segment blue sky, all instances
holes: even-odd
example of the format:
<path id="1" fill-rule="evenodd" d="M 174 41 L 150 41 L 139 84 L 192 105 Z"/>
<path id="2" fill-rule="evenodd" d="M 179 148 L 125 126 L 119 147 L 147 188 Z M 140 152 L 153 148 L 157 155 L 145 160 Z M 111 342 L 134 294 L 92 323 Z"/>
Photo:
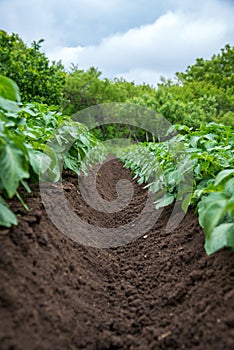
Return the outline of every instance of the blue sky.
<path id="1" fill-rule="evenodd" d="M 175 72 L 184 70 L 187 66 L 193 64 L 197 57 L 209 58 L 228 43 L 234 45 L 234 0 L 228 0 L 128 0 L 4 0 L 0 0 L 0 18 L 1 28 L 9 33 L 14 32 L 18 33 L 29 46 L 33 40 L 46 39 L 42 47 L 50 59 L 61 60 L 68 69 L 72 61 L 83 69 L 93 66 L 97 67 L 103 72 L 103 76 L 111 78 L 120 77 L 139 83 L 145 82 L 153 84 L 159 81 L 160 76 L 173 77 Z"/>

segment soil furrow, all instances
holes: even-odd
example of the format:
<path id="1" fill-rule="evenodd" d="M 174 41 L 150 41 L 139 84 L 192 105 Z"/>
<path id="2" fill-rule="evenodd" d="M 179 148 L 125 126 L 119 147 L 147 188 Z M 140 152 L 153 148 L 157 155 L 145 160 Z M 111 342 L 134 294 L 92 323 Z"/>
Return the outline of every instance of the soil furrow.
<path id="1" fill-rule="evenodd" d="M 10 205 L 19 218 L 19 226 L 10 229 L 0 228 L 0 349 L 4 350 L 115 349 L 212 349 L 221 350 L 234 348 L 234 274 L 233 253 L 224 249 L 209 257 L 205 256 L 203 233 L 192 210 L 188 212 L 182 223 L 171 234 L 165 229 L 173 207 L 165 209 L 150 231 L 127 245 L 107 249 L 84 246 L 67 238 L 50 221 L 42 203 L 38 186 L 32 185 L 32 194 L 25 195 L 25 201 L 31 209 L 27 213 L 16 200 L 11 200 Z M 97 227 L 113 228 L 130 223 L 141 213 L 147 200 L 147 191 L 132 178 L 129 170 L 124 169 L 118 160 L 109 159 L 100 169 L 97 177 L 97 190 L 103 200 L 114 201 L 117 197 L 116 186 L 119 180 L 124 179 L 132 182 L 133 196 L 125 208 L 117 212 L 107 213 L 91 208 L 82 197 L 76 176 L 68 170 L 64 175 L 63 188 L 72 210 L 84 220 Z M 56 191 L 56 187 L 51 187 L 51 191 Z"/>

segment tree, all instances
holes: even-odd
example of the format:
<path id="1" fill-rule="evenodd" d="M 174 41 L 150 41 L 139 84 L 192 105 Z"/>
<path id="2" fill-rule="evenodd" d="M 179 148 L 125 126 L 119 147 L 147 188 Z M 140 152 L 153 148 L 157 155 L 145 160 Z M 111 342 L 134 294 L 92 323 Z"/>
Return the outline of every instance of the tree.
<path id="1" fill-rule="evenodd" d="M 51 105 L 60 105 L 62 98 L 62 91 L 65 80 L 65 73 L 61 62 L 55 63 L 54 60 L 51 64 L 49 60 L 40 50 L 43 39 L 32 43 L 31 47 L 27 47 L 21 38 L 17 34 L 13 33 L 9 35 L 4 31 L 0 30 L 0 74 L 4 75 L 14 80 L 20 88 L 22 101 L 32 101 L 44 103 Z"/>
<path id="2" fill-rule="evenodd" d="M 185 124 L 191 127 L 198 128 L 202 124 L 213 121 L 233 126 L 234 124 L 234 48 L 227 44 L 224 49 L 222 49 L 220 54 L 214 55 L 211 60 L 205 60 L 201 58 L 197 59 L 195 64 L 187 68 L 185 72 L 179 73 L 175 73 L 179 81 L 175 82 L 161 78 L 161 82 L 155 90 L 148 91 L 138 97 L 135 97 L 131 100 L 137 104 L 153 109 L 161 114 L 173 124 L 178 123 Z"/>
<path id="3" fill-rule="evenodd" d="M 234 47 L 226 44 L 225 48 L 221 49 L 221 53 L 212 56 L 211 60 L 205 60 L 201 58 L 197 59 L 195 64 L 192 66 L 188 66 L 185 72 L 181 73 L 176 73 L 177 77 L 181 83 L 185 86 L 190 83 L 194 82 L 202 83 L 207 86 L 207 91 L 210 90 L 211 94 L 216 90 L 215 94 L 217 102 L 217 116 L 221 121 L 222 116 L 230 111 L 234 113 Z"/>
<path id="4" fill-rule="evenodd" d="M 221 53 L 212 56 L 211 60 L 205 60 L 201 58 L 197 59 L 194 65 L 188 67 L 184 73 L 176 73 L 176 75 L 181 82 L 185 83 L 193 81 L 201 81 L 206 82 L 215 86 L 226 90 L 234 87 L 234 47 L 227 45 L 221 49 Z"/>

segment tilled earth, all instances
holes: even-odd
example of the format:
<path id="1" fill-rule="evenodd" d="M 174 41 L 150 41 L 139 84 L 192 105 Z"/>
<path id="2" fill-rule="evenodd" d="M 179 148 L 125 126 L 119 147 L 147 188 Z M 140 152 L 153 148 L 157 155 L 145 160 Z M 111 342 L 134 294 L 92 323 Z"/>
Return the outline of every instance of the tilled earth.
<path id="1" fill-rule="evenodd" d="M 234 348 L 234 275 L 233 252 L 223 250 L 209 257 L 204 252 L 204 235 L 192 210 L 190 210 L 180 225 L 170 233 L 165 229 L 173 207 L 164 210 L 150 231 L 128 244 L 115 248 L 97 248 L 79 244 L 61 233 L 49 219 L 42 203 L 38 186 L 31 185 L 32 193 L 25 195 L 25 201 L 30 208 L 30 212 L 25 211 L 16 200 L 10 201 L 10 205 L 19 218 L 19 226 L 10 229 L 0 228 L 0 350 L 7 350 L 132 349 L 202 349 L 222 350 Z M 148 195 L 146 190 L 133 181 L 129 170 L 124 169 L 120 161 L 111 159 L 100 168 L 97 178 L 97 188 L 101 197 L 109 201 L 117 199 L 116 184 L 121 179 L 131 180 L 135 191 L 132 199 L 126 208 L 115 213 L 105 213 L 92 208 L 82 199 L 76 176 L 67 170 L 63 177 L 63 188 L 72 209 L 83 220 L 100 227 L 113 228 L 129 223 L 142 212 Z M 56 186 L 51 185 L 50 192 L 56 191 Z"/>

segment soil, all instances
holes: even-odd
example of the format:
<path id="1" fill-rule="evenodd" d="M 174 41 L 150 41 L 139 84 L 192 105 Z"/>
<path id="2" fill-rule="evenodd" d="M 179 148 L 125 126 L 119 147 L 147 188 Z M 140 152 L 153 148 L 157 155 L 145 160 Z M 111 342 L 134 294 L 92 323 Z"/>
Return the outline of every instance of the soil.
<path id="1" fill-rule="evenodd" d="M 11 207 L 18 216 L 19 225 L 10 229 L 0 228 L 0 350 L 7 350 L 132 349 L 202 349 L 234 349 L 234 274 L 233 253 L 224 249 L 211 256 L 206 256 L 204 249 L 204 235 L 192 208 L 187 214 L 180 225 L 171 233 L 167 233 L 166 226 L 173 207 L 166 208 L 149 232 L 125 245 L 114 248 L 97 248 L 79 244 L 61 233 L 53 224 L 48 217 L 42 202 L 38 186 L 31 184 L 32 193 L 25 195 L 25 201 L 31 209 L 29 213 L 15 200 L 10 201 Z M 123 168 L 122 164 L 117 160 L 111 159 L 100 168 L 97 178 L 97 188 L 102 198 L 111 201 L 117 199 L 116 186 L 119 179 L 126 179 L 133 182 L 134 194 L 132 199 L 125 208 L 116 213 L 104 213 L 90 207 L 81 196 L 76 175 L 68 171 L 64 173 L 63 187 L 71 207 L 83 220 L 100 227 L 114 228 L 132 221 L 143 210 L 148 194 L 131 176 L 130 171 Z M 51 192 L 57 188 L 51 186 Z"/>

